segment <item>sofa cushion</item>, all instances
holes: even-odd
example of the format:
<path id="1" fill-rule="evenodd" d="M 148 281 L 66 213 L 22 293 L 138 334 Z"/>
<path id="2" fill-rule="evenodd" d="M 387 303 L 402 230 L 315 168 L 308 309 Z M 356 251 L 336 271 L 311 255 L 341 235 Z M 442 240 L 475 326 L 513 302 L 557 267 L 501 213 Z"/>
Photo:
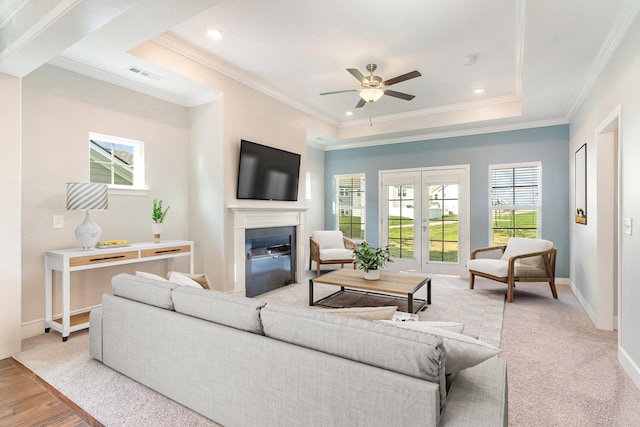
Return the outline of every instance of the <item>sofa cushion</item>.
<path id="1" fill-rule="evenodd" d="M 447 330 L 452 332 L 459 333 L 463 333 L 464 331 L 465 324 L 459 322 L 437 321 L 409 321 L 387 320 L 378 320 L 381 322 L 394 324 L 401 327 L 403 323 L 411 323 L 411 325 L 406 327 L 410 329 L 419 331 L 424 328 L 438 328 Z"/>
<path id="2" fill-rule="evenodd" d="M 264 302 L 254 299 L 231 295 L 216 291 L 186 286 L 180 286 L 173 291 L 173 302 L 175 306 L 175 311 L 184 314 L 238 329 L 258 334 L 263 334 L 262 324 L 260 318 L 260 309 L 265 306 Z"/>
<path id="3" fill-rule="evenodd" d="M 550 241 L 542 239 L 524 238 L 518 238 L 512 237 L 509 240 L 501 259 L 508 261 L 511 257 L 526 254 L 546 251 L 553 248 L 553 243 Z M 540 255 L 539 257 L 533 257 L 520 259 L 516 261 L 516 266 L 526 266 L 534 268 L 544 268 L 544 263 L 543 259 Z"/>
<path id="4" fill-rule="evenodd" d="M 177 273 L 187 277 L 198 283 L 201 288 L 208 289 L 213 289 L 213 287 L 205 273 L 196 274 L 184 273 Z M 170 271 L 167 275 L 169 281 L 173 281 L 171 279 L 172 275 L 177 272 Z"/>
<path id="5" fill-rule="evenodd" d="M 320 259 L 323 261 L 346 260 L 353 260 L 353 251 L 348 249 L 342 248 L 341 249 L 337 248 L 331 248 L 327 249 L 320 249 Z"/>
<path id="6" fill-rule="evenodd" d="M 112 278 L 112 286 L 114 295 L 151 305 L 170 310 L 174 309 L 172 297 L 172 291 L 180 285 L 169 282 L 163 279 L 164 281 L 123 273 L 117 275 Z"/>
<path id="7" fill-rule="evenodd" d="M 312 234 L 312 238 L 318 243 L 320 249 L 344 249 L 343 233 L 341 231 L 333 230 L 314 231 Z"/>
<path id="8" fill-rule="evenodd" d="M 493 276 L 502 278 L 508 276 L 508 261 L 503 260 L 499 259 L 490 259 L 481 258 L 477 259 L 472 259 L 467 262 L 467 269 L 471 271 L 476 271 L 485 273 Z"/>
<path id="9" fill-rule="evenodd" d="M 397 306 L 384 306 L 382 307 L 354 307 L 344 308 L 322 309 L 315 310 L 317 311 L 349 317 L 358 318 L 365 320 L 391 320 L 397 310 Z"/>
<path id="10" fill-rule="evenodd" d="M 312 310 L 268 303 L 261 313 L 265 335 L 269 337 L 293 344 L 422 379 L 439 384 L 444 393 L 444 366 L 446 361 L 446 355 L 441 338 L 413 331 L 400 329 L 390 325 L 324 313 Z M 444 402 L 445 397 L 443 393 L 440 400 Z"/>
<path id="11" fill-rule="evenodd" d="M 475 338 L 445 329 L 426 325 L 419 321 L 417 322 L 390 322 L 393 326 L 414 330 L 423 333 L 442 338 L 447 355 L 445 372 L 449 375 L 476 365 L 500 353 L 500 349 Z"/>
<path id="12" fill-rule="evenodd" d="M 140 271 L 135 271 L 136 276 L 145 278 L 152 279 L 164 282 L 167 282 L 168 280 L 161 276 L 151 273 Z"/>
<path id="13" fill-rule="evenodd" d="M 168 273 L 168 279 L 170 282 L 178 284 L 184 286 L 189 286 L 201 289 L 201 288 L 205 288 L 197 282 L 191 278 L 184 274 L 172 271 Z"/>

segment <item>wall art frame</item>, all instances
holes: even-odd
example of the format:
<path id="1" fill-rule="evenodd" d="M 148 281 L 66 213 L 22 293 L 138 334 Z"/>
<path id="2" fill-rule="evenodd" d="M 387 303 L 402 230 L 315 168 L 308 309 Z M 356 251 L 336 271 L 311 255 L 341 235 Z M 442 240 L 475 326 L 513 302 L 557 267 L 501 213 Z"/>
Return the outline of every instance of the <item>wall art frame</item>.
<path id="1" fill-rule="evenodd" d="M 575 223 L 586 225 L 587 223 L 587 153 L 586 149 L 588 144 L 584 143 L 575 153 Z"/>

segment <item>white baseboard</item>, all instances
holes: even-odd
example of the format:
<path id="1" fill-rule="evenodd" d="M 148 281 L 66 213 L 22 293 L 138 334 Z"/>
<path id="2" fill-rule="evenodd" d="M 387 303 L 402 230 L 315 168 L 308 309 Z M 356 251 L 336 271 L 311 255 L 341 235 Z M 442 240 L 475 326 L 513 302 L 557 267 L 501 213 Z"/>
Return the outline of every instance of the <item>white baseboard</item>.
<path id="1" fill-rule="evenodd" d="M 567 285 L 571 286 L 572 284 L 571 280 L 568 278 L 557 278 L 556 277 L 555 282 L 557 285 Z"/>
<path id="2" fill-rule="evenodd" d="M 25 339 L 40 335 L 44 333 L 45 325 L 45 319 L 41 318 L 29 322 L 21 323 L 21 339 Z M 73 315 L 88 312 L 102 305 L 95 305 L 95 306 L 83 308 L 78 310 L 73 311 L 69 314 Z M 53 319 L 60 319 L 63 315 L 59 314 L 54 316 L 53 315 Z"/>
<path id="3" fill-rule="evenodd" d="M 623 368 L 627 373 L 634 383 L 640 390 L 640 368 L 631 358 L 622 347 L 618 347 L 618 359 Z"/>
<path id="4" fill-rule="evenodd" d="M 574 295 L 577 299 L 579 303 L 585 311 L 588 316 L 594 325 L 597 325 L 596 321 L 597 319 L 594 311 L 572 281 L 570 279 L 570 286 L 572 291 Z"/>

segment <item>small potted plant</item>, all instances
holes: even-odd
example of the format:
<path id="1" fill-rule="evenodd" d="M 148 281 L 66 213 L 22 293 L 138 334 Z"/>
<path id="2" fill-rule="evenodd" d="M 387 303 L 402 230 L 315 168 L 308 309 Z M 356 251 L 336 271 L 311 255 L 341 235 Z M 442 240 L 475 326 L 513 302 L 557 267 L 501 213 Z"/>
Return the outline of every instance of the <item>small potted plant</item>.
<path id="1" fill-rule="evenodd" d="M 153 223 L 152 225 L 154 237 L 154 242 L 159 244 L 160 240 L 161 230 L 161 225 L 170 207 L 171 206 L 167 206 L 163 211 L 163 201 L 159 199 L 154 199 L 153 202 L 152 219 Z"/>
<path id="2" fill-rule="evenodd" d="M 363 270 L 364 274 L 364 279 L 369 280 L 379 280 L 379 268 L 382 268 L 387 262 L 392 262 L 388 246 L 384 248 L 376 248 L 370 245 L 368 242 L 364 241 L 359 246 L 353 253 L 353 258 L 358 269 Z"/>

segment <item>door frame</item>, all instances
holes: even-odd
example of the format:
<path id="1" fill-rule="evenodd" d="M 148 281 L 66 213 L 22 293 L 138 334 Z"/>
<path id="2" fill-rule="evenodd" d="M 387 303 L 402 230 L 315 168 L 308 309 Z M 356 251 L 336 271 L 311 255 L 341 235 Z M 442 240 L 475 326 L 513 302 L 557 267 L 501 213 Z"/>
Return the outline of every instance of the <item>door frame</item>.
<path id="1" fill-rule="evenodd" d="M 459 222 L 459 236 L 466 236 L 466 240 L 459 239 L 458 255 L 459 255 L 456 271 L 456 273 L 442 272 L 442 268 L 438 268 L 430 273 L 439 274 L 454 274 L 463 277 L 467 277 L 466 266 L 470 253 L 470 164 L 458 164 L 456 165 L 432 166 L 400 169 L 378 170 L 378 214 L 379 218 L 378 237 L 378 242 L 384 243 L 383 236 L 384 230 L 383 217 L 384 219 L 383 210 L 387 207 L 382 205 L 385 198 L 383 180 L 383 175 L 394 173 L 398 174 L 405 173 L 439 172 L 445 173 L 451 170 L 463 170 L 463 175 L 461 179 L 461 186 L 464 187 L 463 196 L 459 196 L 460 201 L 464 196 L 464 202 L 462 208 L 459 213 L 463 212 L 466 219 L 464 222 Z M 423 262 L 424 256 L 421 249 L 420 252 L 421 257 L 418 261 L 421 272 L 424 266 Z M 451 263 L 443 263 L 440 265 L 456 265 Z M 422 193 L 422 179 L 419 184 Z M 422 238 L 419 243 L 422 247 Z"/>

